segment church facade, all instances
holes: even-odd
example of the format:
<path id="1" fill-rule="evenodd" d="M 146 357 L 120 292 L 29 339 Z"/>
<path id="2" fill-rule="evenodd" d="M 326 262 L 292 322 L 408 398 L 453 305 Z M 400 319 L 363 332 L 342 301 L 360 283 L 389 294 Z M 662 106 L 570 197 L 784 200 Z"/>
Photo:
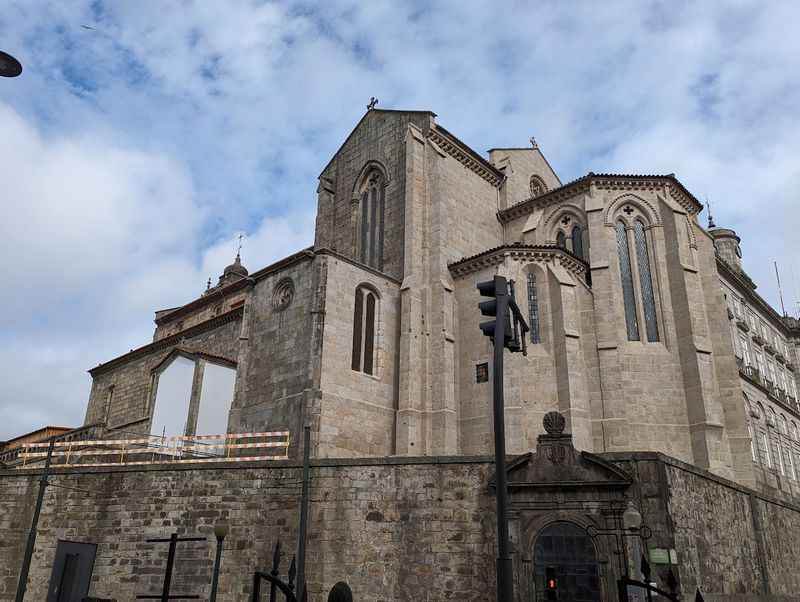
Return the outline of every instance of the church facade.
<path id="1" fill-rule="evenodd" d="M 226 425 L 218 420 L 215 433 L 285 429 L 298 434 L 304 422 L 312 425 L 314 457 L 462 455 L 487 454 L 492 450 L 490 344 L 479 330 L 477 282 L 499 274 L 514 281 L 517 300 L 531 322 L 527 357 L 513 356 L 506 361 L 506 421 L 509 454 L 524 453 L 535 447 L 544 414 L 555 409 L 564 415 L 577 448 L 593 452 L 657 451 L 745 485 L 793 494 L 797 490 L 798 414 L 795 372 L 800 331 L 796 322 L 780 316 L 762 299 L 741 267 L 739 239 L 731 229 L 701 227 L 697 219 L 702 206 L 675 176 L 594 174 L 563 184 L 538 147 L 491 149 L 486 160 L 439 124 L 432 113 L 370 109 L 319 176 L 315 245 L 250 275 L 238 258 L 206 293 L 182 307 L 157 312 L 154 342 L 92 369 L 93 384 L 85 424 L 102 424 L 106 429 L 163 434 L 153 423 L 160 374 L 175 357 L 189 358 L 197 370 L 209 361 L 235 369 L 235 385 Z M 202 373 L 185 408 L 184 435 L 201 434 L 196 428 Z"/>
<path id="2" fill-rule="evenodd" d="M 310 425 L 311 480 L 306 576 L 311 600 L 322 600 L 343 579 L 362 600 L 494 600 L 496 543 L 490 341 L 480 332 L 477 283 L 499 274 L 513 281 L 516 299 L 530 326 L 526 354 L 507 354 L 505 368 L 509 509 L 515 601 L 545 601 L 549 575 L 559 583 L 559 600 L 616 600 L 621 578 L 645 579 L 641 556 L 651 564 L 653 582 L 690 600 L 700 590 L 707 601 L 790 601 L 800 592 L 800 446 L 796 380 L 800 322 L 780 315 L 763 300 L 742 267 L 740 240 L 733 230 L 698 223 L 702 206 L 674 175 L 590 174 L 563 184 L 538 147 L 491 149 L 484 158 L 439 124 L 431 112 L 379 110 L 371 107 L 320 174 L 315 244 L 262 269 L 248 272 L 238 254 L 212 287 L 180 307 L 156 311 L 153 341 L 89 370 L 93 380 L 84 426 L 61 436 L 41 511 L 27 599 L 55 599 L 69 569 L 77 597 L 126 600 L 160 591 L 164 577 L 163 539 L 173 534 L 200 536 L 175 556 L 174 592 L 210 596 L 216 527 L 227 529 L 217 598 L 231 602 L 250 598 L 253 573 L 270 569 L 275 542 L 297 542 L 303 426 Z M 7 535 L 0 546 L 0 600 L 13 600 L 41 477 L 37 456 L 14 450 L 0 455 L 0 521 Z M 245 457 L 274 432 L 288 433 L 286 459 Z M 226 433 L 221 454 L 199 455 L 196 449 Z M 158 447 L 159 437 L 185 437 L 170 454 Z"/>

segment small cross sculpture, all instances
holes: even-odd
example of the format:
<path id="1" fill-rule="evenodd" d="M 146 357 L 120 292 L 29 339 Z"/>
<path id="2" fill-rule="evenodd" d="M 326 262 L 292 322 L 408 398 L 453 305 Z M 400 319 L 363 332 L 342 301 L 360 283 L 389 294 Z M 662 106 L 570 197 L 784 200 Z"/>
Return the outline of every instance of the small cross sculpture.
<path id="1" fill-rule="evenodd" d="M 538 149 L 538 145 L 535 139 L 535 137 L 531 136 L 529 140 L 531 144 L 532 148 L 536 149 L 537 147 Z"/>
<path id="2" fill-rule="evenodd" d="M 371 97 L 369 102 L 367 106 L 367 110 L 369 111 L 375 108 L 375 107 L 378 103 L 378 99 L 375 97 Z"/>
<path id="3" fill-rule="evenodd" d="M 634 212 L 633 208 L 629 205 L 622 210 L 629 216 Z"/>

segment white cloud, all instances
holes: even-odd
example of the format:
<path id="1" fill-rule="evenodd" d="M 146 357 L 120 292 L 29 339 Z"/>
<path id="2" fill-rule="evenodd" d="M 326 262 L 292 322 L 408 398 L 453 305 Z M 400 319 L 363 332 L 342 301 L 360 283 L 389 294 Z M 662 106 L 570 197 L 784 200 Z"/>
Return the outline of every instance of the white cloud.
<path id="1" fill-rule="evenodd" d="M 0 40 L 26 67 L 22 77 L 0 82 L 0 106 L 3 236 L 0 375 L 8 384 L 0 395 L 0 438 L 49 422 L 80 423 L 88 386 L 83 369 L 148 340 L 153 309 L 187 302 L 232 259 L 238 231 L 250 233 L 242 257 L 251 271 L 313 242 L 316 176 L 363 112 L 370 95 L 381 98 L 380 107 L 435 110 L 441 123 L 477 149 L 522 144 L 533 134 L 565 182 L 588 171 L 674 172 L 697 195 L 711 197 L 718 224 L 735 227 L 742 237 L 746 266 L 775 304 L 772 258 L 789 267 L 798 253 L 796 200 L 798 127 L 800 38 L 789 33 L 797 19 L 793 5 L 761 2 L 665 4 L 633 1 L 601 4 L 543 3 L 418 3 L 334 1 L 330 2 L 70 2 L 17 0 L 0 14 Z"/>

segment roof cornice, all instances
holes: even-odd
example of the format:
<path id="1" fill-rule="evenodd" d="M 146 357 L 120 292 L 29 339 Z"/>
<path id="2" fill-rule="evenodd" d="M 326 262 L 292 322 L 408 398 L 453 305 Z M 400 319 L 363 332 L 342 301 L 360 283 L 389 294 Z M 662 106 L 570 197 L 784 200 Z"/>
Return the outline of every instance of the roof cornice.
<path id="1" fill-rule="evenodd" d="M 505 258 L 509 257 L 515 260 L 547 260 L 558 259 L 559 263 L 577 275 L 582 275 L 588 270 L 588 264 L 561 247 L 553 245 L 531 245 L 520 243 L 515 243 L 500 246 L 460 260 L 447 266 L 454 277 L 461 277 L 481 270 L 487 267 L 493 267 L 503 262 Z"/>
<path id="2" fill-rule="evenodd" d="M 562 186 L 498 212 L 498 218 L 503 224 L 528 214 L 536 207 L 545 206 L 573 196 L 589 189 L 590 185 L 594 185 L 598 190 L 657 190 L 666 185 L 672 198 L 677 202 L 690 214 L 695 214 L 701 212 L 703 206 L 683 185 L 673 174 L 661 175 L 609 174 L 597 174 L 591 172 Z"/>
<path id="3" fill-rule="evenodd" d="M 589 189 L 589 183 L 590 176 L 584 176 L 559 187 L 548 191 L 536 197 L 528 199 L 498 212 L 498 218 L 501 223 L 507 223 L 532 212 L 534 208 L 547 205 L 570 198 Z"/>
<path id="4" fill-rule="evenodd" d="M 436 124 L 429 132 L 427 137 L 445 152 L 495 187 L 499 187 L 505 178 L 504 174 L 442 126 Z"/>

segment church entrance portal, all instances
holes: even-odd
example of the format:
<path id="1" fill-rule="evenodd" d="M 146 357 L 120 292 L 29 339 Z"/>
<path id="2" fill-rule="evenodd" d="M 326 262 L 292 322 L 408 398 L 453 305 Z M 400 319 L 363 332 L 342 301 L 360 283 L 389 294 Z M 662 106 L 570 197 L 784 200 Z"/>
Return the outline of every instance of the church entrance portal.
<path id="1" fill-rule="evenodd" d="M 534 547 L 534 583 L 532 589 L 535 593 L 535 602 L 551 600 L 569 600 L 573 602 L 600 602 L 602 599 L 599 567 L 593 542 L 586 531 L 574 523 L 563 521 L 552 523 L 541 530 L 536 539 Z M 555 579 L 555 598 L 547 589 L 547 579 Z"/>

